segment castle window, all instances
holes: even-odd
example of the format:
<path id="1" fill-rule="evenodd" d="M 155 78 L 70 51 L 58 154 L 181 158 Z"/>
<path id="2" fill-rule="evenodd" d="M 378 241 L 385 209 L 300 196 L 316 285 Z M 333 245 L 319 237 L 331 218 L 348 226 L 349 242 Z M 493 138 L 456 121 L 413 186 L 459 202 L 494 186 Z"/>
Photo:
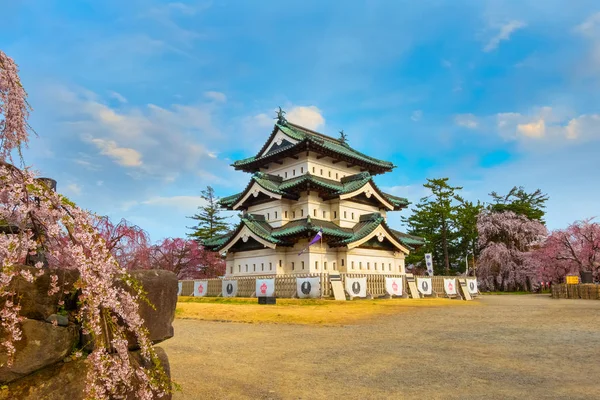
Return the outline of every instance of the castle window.
<path id="1" fill-rule="evenodd" d="M 293 176 L 297 175 L 296 174 L 295 169 L 293 169 Z"/>
<path id="2" fill-rule="evenodd" d="M 253 264 L 253 271 L 256 272 L 256 264 Z"/>
<path id="3" fill-rule="evenodd" d="M 267 213 L 267 220 L 270 220 L 270 213 Z"/>
<path id="4" fill-rule="evenodd" d="M 302 208 L 300 211 L 301 211 L 301 217 L 303 217 L 304 213 Z"/>
<path id="5" fill-rule="evenodd" d="M 301 262 L 302 267 L 303 271 L 305 269 L 305 265 L 304 261 Z"/>
<path id="6" fill-rule="evenodd" d="M 292 218 L 295 218 L 295 211 L 292 211 Z"/>
<path id="7" fill-rule="evenodd" d="M 374 269 L 377 270 L 377 263 L 374 263 Z"/>
<path id="8" fill-rule="evenodd" d="M 272 264 L 270 261 L 269 266 L 269 270 L 272 270 Z"/>
<path id="9" fill-rule="evenodd" d="M 288 172 L 286 170 L 285 174 L 285 178 L 289 177 L 288 176 Z"/>
<path id="10" fill-rule="evenodd" d="M 327 270 L 327 262 L 324 262 L 324 270 Z"/>
<path id="11" fill-rule="evenodd" d="M 315 167 L 312 167 L 312 172 L 314 175 L 315 171 Z"/>
<path id="12" fill-rule="evenodd" d="M 351 219 L 354 220 L 354 213 L 351 214 Z"/>
<path id="13" fill-rule="evenodd" d="M 329 179 L 331 176 L 331 172 L 329 169 L 328 174 Z"/>
<path id="14" fill-rule="evenodd" d="M 325 220 L 326 216 L 326 211 L 323 211 L 323 217 Z"/>
<path id="15" fill-rule="evenodd" d="M 284 211 L 284 216 L 287 220 L 288 216 L 288 211 Z"/>
<path id="16" fill-rule="evenodd" d="M 371 263 L 367 262 L 367 270 L 370 270 L 370 264 Z"/>
<path id="17" fill-rule="evenodd" d="M 314 217 L 318 216 L 317 215 L 317 209 L 314 209 L 313 212 Z"/>
<path id="18" fill-rule="evenodd" d="M 291 264 L 292 270 L 296 269 L 295 268 L 295 264 L 293 261 Z"/>
<path id="19" fill-rule="evenodd" d="M 336 262 L 333 262 L 333 270 L 336 270 Z"/>
<path id="20" fill-rule="evenodd" d="M 319 265 L 318 261 L 315 261 L 315 268 L 317 271 L 319 267 L 318 263 Z"/>
<path id="21" fill-rule="evenodd" d="M 320 175 L 323 176 L 323 169 L 320 169 Z"/>
<path id="22" fill-rule="evenodd" d="M 261 270 L 264 271 L 264 263 L 261 263 Z"/>
<path id="23" fill-rule="evenodd" d="M 301 175 L 304 171 L 303 167 L 302 166 L 301 169 Z"/>
<path id="24" fill-rule="evenodd" d="M 348 212 L 344 211 L 344 219 L 348 218 L 347 217 L 347 213 Z"/>
<path id="25" fill-rule="evenodd" d="M 234 266 L 230 267 L 230 273 L 233 274 L 233 267 Z"/>
<path id="26" fill-rule="evenodd" d="M 389 271 L 393 270 L 392 269 L 392 265 L 390 262 L 389 267 Z"/>
<path id="27" fill-rule="evenodd" d="M 241 265 L 238 265 L 238 272 L 241 272 Z"/>
<path id="28" fill-rule="evenodd" d="M 278 215 L 277 211 L 275 211 L 275 219 L 277 219 Z"/>
<path id="29" fill-rule="evenodd" d="M 362 270 L 362 262 L 359 262 L 359 269 Z"/>
<path id="30" fill-rule="evenodd" d="M 245 264 L 245 272 L 248 272 L 248 264 Z"/>
<path id="31" fill-rule="evenodd" d="M 338 218 L 337 217 L 337 211 L 332 212 L 334 213 L 334 219 Z"/>
<path id="32" fill-rule="evenodd" d="M 282 264 L 282 260 L 279 260 L 279 265 L 281 268 Z"/>
<path id="33" fill-rule="evenodd" d="M 352 261 L 351 264 L 351 269 L 354 269 L 354 261 Z"/>
<path id="34" fill-rule="evenodd" d="M 341 261 L 341 265 L 343 268 L 344 264 L 344 260 L 342 257 Z"/>
<path id="35" fill-rule="evenodd" d="M 335 178 L 338 179 L 338 173 L 336 173 Z"/>

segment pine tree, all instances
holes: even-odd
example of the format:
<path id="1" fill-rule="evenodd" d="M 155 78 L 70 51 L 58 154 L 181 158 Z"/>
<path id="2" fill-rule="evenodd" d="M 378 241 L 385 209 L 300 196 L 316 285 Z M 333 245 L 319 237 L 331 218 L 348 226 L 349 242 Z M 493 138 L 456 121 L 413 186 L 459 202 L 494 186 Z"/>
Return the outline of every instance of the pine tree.
<path id="1" fill-rule="evenodd" d="M 204 241 L 226 233 L 229 229 L 229 224 L 225 222 L 228 218 L 228 217 L 220 215 L 220 210 L 217 197 L 215 195 L 214 190 L 211 186 L 207 186 L 207 188 L 201 192 L 201 196 L 207 203 L 206 205 L 197 207 L 200 211 L 200 212 L 188 218 L 198 221 L 197 225 L 194 227 L 188 227 L 188 229 L 193 229 L 194 233 L 188 234 L 189 237 L 194 239 L 200 243 L 203 243 Z"/>
<path id="2" fill-rule="evenodd" d="M 426 240 L 426 244 L 416 256 L 428 252 L 432 253 L 434 260 L 434 268 L 439 265 L 440 260 L 443 260 L 443 270 L 446 275 L 450 275 L 451 258 L 455 258 L 457 252 L 455 248 L 456 234 L 455 230 L 458 205 L 455 204 L 457 189 L 461 191 L 462 187 L 453 187 L 447 184 L 448 178 L 428 179 L 423 186 L 431 190 L 432 194 L 421 199 L 419 203 L 412 209 L 413 213 L 410 217 L 402 219 L 408 226 L 408 233 L 414 235 L 422 237 Z"/>
<path id="3" fill-rule="evenodd" d="M 548 195 L 543 193 L 539 188 L 531 193 L 527 193 L 522 186 L 518 187 L 514 186 L 506 195 L 499 195 L 495 192 L 490 193 L 494 203 L 488 207 L 493 212 L 500 212 L 511 211 L 518 215 L 522 215 L 531 220 L 536 220 L 544 223 L 543 218 L 544 214 L 545 202 L 549 199 Z"/>

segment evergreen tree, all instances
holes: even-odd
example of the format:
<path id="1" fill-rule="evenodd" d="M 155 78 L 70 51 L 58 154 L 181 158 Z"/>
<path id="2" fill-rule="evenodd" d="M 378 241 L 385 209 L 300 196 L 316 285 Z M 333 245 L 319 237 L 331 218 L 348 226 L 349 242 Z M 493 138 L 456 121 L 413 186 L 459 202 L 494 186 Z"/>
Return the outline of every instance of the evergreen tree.
<path id="1" fill-rule="evenodd" d="M 225 221 L 229 218 L 221 215 L 217 197 L 215 195 L 214 190 L 211 186 L 207 186 L 207 188 L 201 192 L 201 196 L 207 203 L 206 205 L 197 207 L 200 211 L 200 212 L 188 218 L 198 221 L 197 225 L 194 227 L 188 227 L 188 229 L 192 229 L 195 231 L 187 236 L 192 238 L 202 244 L 206 239 L 211 239 L 225 233 L 229 230 L 229 225 Z"/>
<path id="2" fill-rule="evenodd" d="M 522 215 L 531 220 L 536 220 L 544 223 L 543 218 L 544 214 L 545 202 L 550 198 L 539 189 L 531 193 L 527 193 L 522 186 L 518 187 L 514 186 L 505 196 L 499 195 L 495 192 L 489 193 L 493 199 L 493 203 L 489 206 L 489 210 L 493 212 L 500 212 L 511 211 L 518 215 Z"/>
<path id="3" fill-rule="evenodd" d="M 462 257 L 466 257 L 469 253 L 471 256 L 471 266 L 475 266 L 475 259 L 479 256 L 478 235 L 477 224 L 478 216 L 484 208 L 484 206 L 478 199 L 476 203 L 470 201 L 466 201 L 462 197 L 458 196 L 456 198 L 459 202 L 456 215 L 456 233 L 458 240 L 456 248 L 457 251 Z"/>
<path id="4" fill-rule="evenodd" d="M 423 186 L 433 192 L 430 196 L 422 198 L 419 203 L 412 209 L 413 213 L 410 217 L 402 219 L 408 226 L 408 233 L 414 235 L 422 237 L 426 240 L 426 244 L 413 257 L 409 257 L 408 262 L 415 261 L 414 257 L 422 257 L 422 253 L 432 253 L 434 260 L 434 268 L 439 269 L 440 261 L 442 262 L 444 274 L 449 275 L 452 262 L 456 259 L 457 254 L 456 243 L 456 222 L 459 205 L 456 204 L 456 192 L 463 187 L 453 187 L 448 184 L 448 178 L 438 178 L 428 180 Z"/>

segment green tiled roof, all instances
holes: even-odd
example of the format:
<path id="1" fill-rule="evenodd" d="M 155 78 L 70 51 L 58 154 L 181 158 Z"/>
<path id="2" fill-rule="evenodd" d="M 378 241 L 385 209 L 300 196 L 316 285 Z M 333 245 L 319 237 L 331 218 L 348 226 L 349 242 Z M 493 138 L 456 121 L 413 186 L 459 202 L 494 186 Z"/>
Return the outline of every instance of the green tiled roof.
<path id="1" fill-rule="evenodd" d="M 412 247 L 417 247 L 421 246 L 425 244 L 425 240 L 422 238 L 417 236 L 411 235 L 395 230 L 392 229 L 392 232 L 404 243 Z"/>
<path id="2" fill-rule="evenodd" d="M 368 156 L 352 148 L 346 143 L 344 143 L 339 140 L 288 122 L 286 125 L 276 124 L 270 137 L 258 154 L 262 154 L 278 130 L 282 132 L 287 136 L 299 142 L 298 143 L 280 147 L 260 156 L 259 155 L 236 161 L 231 165 L 237 168 L 242 168 L 263 159 L 271 159 L 275 155 L 296 147 L 303 150 L 307 148 L 307 144 L 314 144 L 317 148 L 321 148 L 330 152 L 348 157 L 366 166 L 370 166 L 379 169 L 390 170 L 394 168 L 393 163 Z"/>
<path id="3" fill-rule="evenodd" d="M 331 246 L 343 246 L 362 239 L 372 233 L 378 226 L 382 225 L 389 231 L 403 244 L 410 249 L 414 246 L 423 244 L 423 239 L 396 231 L 390 229 L 380 213 L 361 215 L 359 222 L 352 228 L 342 228 L 331 222 L 308 217 L 304 219 L 294 220 L 278 228 L 273 228 L 265 221 L 264 216 L 248 214 L 242 218 L 237 228 L 233 231 L 225 235 L 204 243 L 207 248 L 215 250 L 220 250 L 245 226 L 261 238 L 271 243 L 287 246 L 293 245 L 293 238 L 307 233 L 311 235 L 316 233 L 322 228 L 323 234 Z"/>
<path id="4" fill-rule="evenodd" d="M 343 178 L 339 181 L 332 180 L 317 176 L 308 173 L 285 181 L 280 177 L 267 174 L 260 172 L 256 172 L 252 177 L 250 182 L 243 192 L 223 198 L 219 202 L 224 208 L 230 208 L 247 193 L 255 182 L 265 189 L 273 193 L 281 195 L 288 198 L 297 198 L 294 189 L 303 184 L 308 182 L 312 185 L 323 188 L 329 191 L 332 197 L 334 197 L 353 192 L 359 189 L 371 181 L 376 190 L 396 208 L 406 207 L 409 203 L 407 199 L 394 196 L 381 192 L 373 180 L 373 177 L 368 172 L 364 172 Z"/>

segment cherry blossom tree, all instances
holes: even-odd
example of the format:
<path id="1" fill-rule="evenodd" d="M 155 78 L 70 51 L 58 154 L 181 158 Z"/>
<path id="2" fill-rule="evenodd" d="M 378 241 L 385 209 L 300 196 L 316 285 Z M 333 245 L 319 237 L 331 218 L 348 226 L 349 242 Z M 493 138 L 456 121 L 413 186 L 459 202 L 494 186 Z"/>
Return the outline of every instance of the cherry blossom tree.
<path id="1" fill-rule="evenodd" d="M 225 271 L 225 263 L 218 253 L 208 251 L 195 240 L 178 238 L 168 238 L 151 248 L 151 265 L 153 269 L 163 269 L 171 271 L 177 274 L 179 279 L 188 279 L 213 278 L 224 275 Z"/>
<path id="2" fill-rule="evenodd" d="M 56 269 L 44 268 L 43 261 L 36 261 L 34 270 L 18 268 L 28 255 L 43 253 L 48 255 L 49 259 L 62 261 L 57 267 L 78 270 L 80 277 L 73 288 L 79 292 L 77 320 L 82 324 L 83 333 L 93 336 L 94 349 L 87 357 L 86 397 L 90 399 L 110 399 L 134 394 L 139 399 L 153 399 L 170 390 L 170 381 L 160 365 L 139 312 L 139 301 L 144 299 L 142 289 L 112 255 L 103 237 L 96 228 L 96 218 L 50 188 L 28 168 L 20 169 L 14 166 L 13 153 L 17 152 L 23 165 L 22 148 L 27 145 L 30 130 L 27 121 L 30 109 L 26 99 L 27 95 L 20 81 L 17 64 L 0 50 L 0 181 L 0 222 L 11 229 L 0 231 L 0 345 L 8 356 L 7 366 L 11 366 L 16 352 L 15 343 L 22 339 L 20 307 L 14 282 L 18 275 L 31 282 L 45 273 L 51 274 L 53 283 L 57 281 Z M 137 368 L 133 364 L 128 351 L 128 331 L 137 338 L 144 363 Z M 49 292 L 56 293 L 62 289 L 53 286 Z M 84 356 L 80 350 L 77 355 Z"/>
<path id="3" fill-rule="evenodd" d="M 545 238 L 547 231 L 544 225 L 537 221 L 533 221 L 522 215 L 518 215 L 511 211 L 499 212 L 493 212 L 486 210 L 479 214 L 477 225 L 479 236 L 480 255 L 477 264 L 477 274 L 484 289 L 509 291 L 516 290 L 532 290 L 536 288 L 538 281 L 538 273 L 539 265 L 537 259 L 533 256 L 532 247 L 539 243 Z"/>
<path id="4" fill-rule="evenodd" d="M 595 277 L 600 277 L 600 224 L 590 219 L 574 222 L 565 229 L 553 231 L 536 253 L 540 265 L 540 269 L 543 279 L 559 282 L 568 274 L 578 274 L 582 272 L 591 271 Z"/>
<path id="5" fill-rule="evenodd" d="M 94 225 L 105 241 L 108 249 L 120 266 L 128 270 L 145 269 L 150 268 L 150 255 L 151 251 L 150 240 L 148 233 L 136 225 L 132 225 L 129 221 L 122 219 L 118 224 L 114 224 L 107 216 L 97 217 L 97 221 Z"/>

